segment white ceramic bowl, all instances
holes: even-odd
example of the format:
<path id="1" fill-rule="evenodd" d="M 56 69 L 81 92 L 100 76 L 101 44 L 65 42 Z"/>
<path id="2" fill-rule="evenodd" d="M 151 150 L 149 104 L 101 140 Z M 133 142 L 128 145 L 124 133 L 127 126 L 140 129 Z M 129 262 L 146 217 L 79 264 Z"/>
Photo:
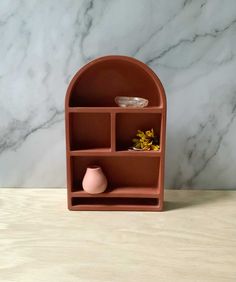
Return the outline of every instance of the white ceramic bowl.
<path id="1" fill-rule="evenodd" d="M 148 106 L 148 102 L 150 102 L 146 99 L 138 97 L 131 97 L 121 96 L 117 96 L 116 98 L 115 96 L 115 101 L 118 106 L 123 107 L 135 107 L 142 108 Z"/>

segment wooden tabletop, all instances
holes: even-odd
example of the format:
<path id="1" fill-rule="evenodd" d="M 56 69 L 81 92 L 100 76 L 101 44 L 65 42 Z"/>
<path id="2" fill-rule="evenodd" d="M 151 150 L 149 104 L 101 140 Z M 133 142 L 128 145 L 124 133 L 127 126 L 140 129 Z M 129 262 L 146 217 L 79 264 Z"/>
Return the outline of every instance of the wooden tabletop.
<path id="1" fill-rule="evenodd" d="M 66 207 L 66 189 L 22 189 L 0 189 L 0 282 L 45 282 L 49 281 L 64 282 L 113 282 L 148 281 L 172 282 L 183 281 L 193 282 L 197 281 L 206 282 L 236 281 L 236 191 L 206 191 L 166 190 L 165 212 L 69 212 Z"/>

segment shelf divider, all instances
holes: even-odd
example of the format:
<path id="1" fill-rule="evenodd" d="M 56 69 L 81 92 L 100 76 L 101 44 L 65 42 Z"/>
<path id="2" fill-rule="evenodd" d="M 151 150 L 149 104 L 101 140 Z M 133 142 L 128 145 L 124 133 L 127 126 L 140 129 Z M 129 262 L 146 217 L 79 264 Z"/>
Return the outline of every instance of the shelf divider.
<path id="1" fill-rule="evenodd" d="M 110 148 L 93 148 L 95 149 L 81 150 L 72 150 L 69 152 L 70 156 L 109 156 L 114 157 L 114 156 L 118 157 L 127 156 L 133 157 L 131 156 L 148 157 L 161 157 L 161 151 L 128 151 L 130 150 L 115 151 Z"/>
<path id="2" fill-rule="evenodd" d="M 157 187 L 118 187 L 111 190 L 108 189 L 108 190 L 100 194 L 89 194 L 86 192 L 81 188 L 77 191 L 75 191 L 71 193 L 72 197 L 84 197 L 91 198 L 89 197 L 96 198 L 127 198 L 159 198 L 159 191 Z"/>
<path id="3" fill-rule="evenodd" d="M 113 107 L 69 107 L 69 113 L 84 113 L 82 112 L 89 113 L 96 113 L 100 112 L 107 113 L 111 112 L 118 113 L 161 113 L 163 112 L 163 108 L 161 107 L 153 107 L 135 108 L 131 108 Z"/>
<path id="4" fill-rule="evenodd" d="M 116 113 L 112 112 L 111 113 L 111 151 L 112 153 L 115 152 L 116 148 Z"/>

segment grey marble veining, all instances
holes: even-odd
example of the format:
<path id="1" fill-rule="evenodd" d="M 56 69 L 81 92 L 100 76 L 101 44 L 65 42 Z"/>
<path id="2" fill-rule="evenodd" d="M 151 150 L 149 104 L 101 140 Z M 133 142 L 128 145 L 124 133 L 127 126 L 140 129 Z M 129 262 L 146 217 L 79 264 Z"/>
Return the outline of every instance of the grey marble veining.
<path id="1" fill-rule="evenodd" d="M 166 170 L 166 188 L 236 188 L 235 166 L 236 162 L 235 140 L 236 134 L 236 1 L 198 0 L 193 1 L 183 0 L 170 1 L 160 0 L 95 0 L 91 1 L 63 0 L 58 2 L 54 0 L 32 1 L 9 0 L 0 2 L 0 171 L 0 187 L 65 187 L 64 98 L 67 86 L 74 73 L 84 64 L 99 56 L 110 54 L 122 54 L 135 57 L 149 65 L 159 76 L 166 90 L 168 105 L 168 116 Z"/>

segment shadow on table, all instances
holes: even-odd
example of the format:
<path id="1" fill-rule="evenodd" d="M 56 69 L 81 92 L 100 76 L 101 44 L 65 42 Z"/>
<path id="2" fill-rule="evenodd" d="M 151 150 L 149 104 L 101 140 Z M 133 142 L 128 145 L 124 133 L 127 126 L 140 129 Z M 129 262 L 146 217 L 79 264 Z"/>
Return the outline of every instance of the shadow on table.
<path id="1" fill-rule="evenodd" d="M 195 206 L 197 206 L 214 203 L 230 197 L 230 191 L 225 190 L 168 190 L 168 194 L 167 192 L 165 197 L 166 199 L 164 205 L 164 211 L 167 211 L 179 209 Z"/>

